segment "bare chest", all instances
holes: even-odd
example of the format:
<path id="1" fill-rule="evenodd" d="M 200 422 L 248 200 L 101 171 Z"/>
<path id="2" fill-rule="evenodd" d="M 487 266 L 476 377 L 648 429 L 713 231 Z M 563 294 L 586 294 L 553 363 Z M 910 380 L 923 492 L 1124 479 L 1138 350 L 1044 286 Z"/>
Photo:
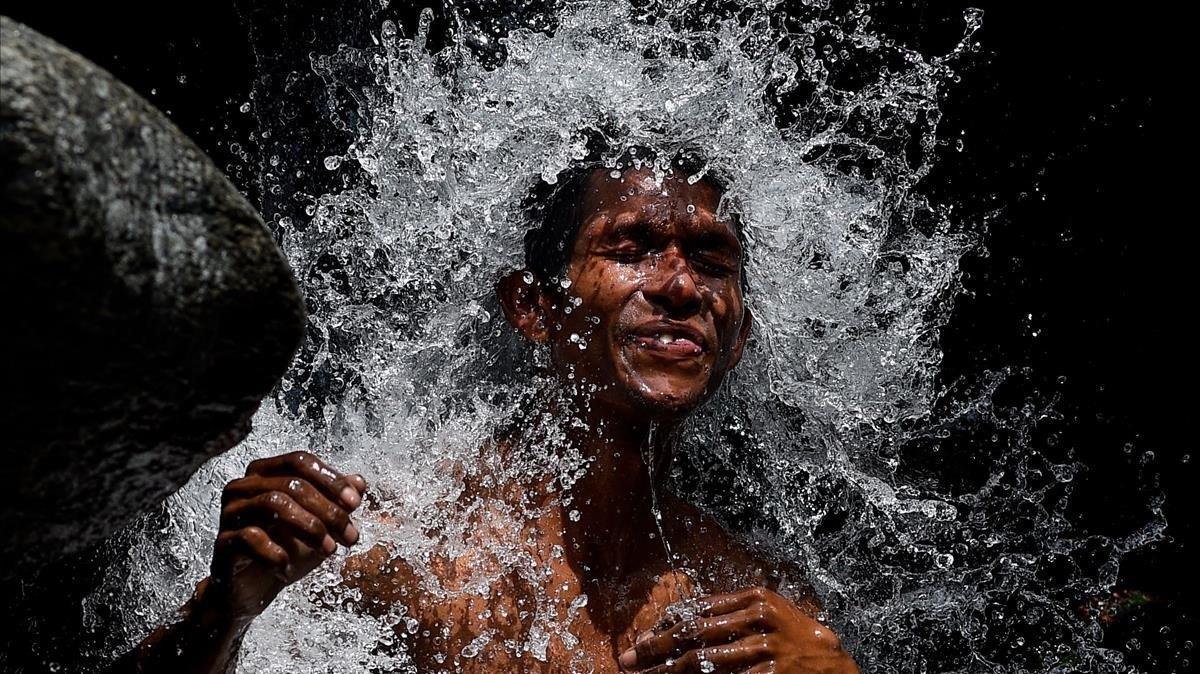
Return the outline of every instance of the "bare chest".
<path id="1" fill-rule="evenodd" d="M 515 541 L 486 530 L 481 536 L 489 543 L 472 546 L 467 556 L 430 562 L 421 574 L 379 549 L 351 561 L 347 583 L 359 590 L 366 609 L 377 615 L 394 615 L 397 604 L 405 608 L 405 618 L 396 623 L 396 646 L 410 654 L 419 673 L 474 674 L 618 674 L 618 656 L 633 645 L 638 635 L 659 625 L 672 605 L 702 592 L 723 592 L 758 583 L 759 573 L 750 564 L 740 563 L 715 529 L 679 532 L 671 539 L 677 554 L 670 559 L 649 549 L 625 572 L 597 572 L 604 565 L 572 557 L 562 521 L 553 510 L 549 515 L 529 524 Z M 697 532 L 704 545 L 691 544 Z"/>
<path id="2" fill-rule="evenodd" d="M 487 591 L 465 594 L 414 608 L 419 626 L 397 626 L 397 631 L 421 672 L 452 672 L 456 674 L 525 674 L 618 674 L 617 657 L 633 644 L 638 634 L 654 627 L 666 616 L 668 607 L 695 592 L 692 579 L 682 572 L 630 574 L 623 586 L 603 587 L 601 583 L 586 583 L 568 564 L 547 565 L 543 583 L 534 584 L 523 578 L 506 577 L 489 584 Z"/>

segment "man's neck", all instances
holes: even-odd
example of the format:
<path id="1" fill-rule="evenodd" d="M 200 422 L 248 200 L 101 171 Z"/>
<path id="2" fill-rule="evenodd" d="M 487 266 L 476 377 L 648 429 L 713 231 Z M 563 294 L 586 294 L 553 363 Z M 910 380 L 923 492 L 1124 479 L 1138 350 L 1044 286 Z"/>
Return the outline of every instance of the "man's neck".
<path id="1" fill-rule="evenodd" d="M 584 407 L 583 427 L 574 432 L 573 443 L 591 463 L 585 475 L 572 485 L 565 533 L 571 548 L 578 553 L 578 560 L 587 567 L 588 574 L 600 578 L 619 578 L 656 557 L 661 557 L 661 545 L 653 545 L 659 538 L 653 511 L 656 504 L 656 490 L 661 484 L 660 475 L 668 457 L 669 437 L 676 426 L 637 420 L 634 415 L 595 403 Z"/>

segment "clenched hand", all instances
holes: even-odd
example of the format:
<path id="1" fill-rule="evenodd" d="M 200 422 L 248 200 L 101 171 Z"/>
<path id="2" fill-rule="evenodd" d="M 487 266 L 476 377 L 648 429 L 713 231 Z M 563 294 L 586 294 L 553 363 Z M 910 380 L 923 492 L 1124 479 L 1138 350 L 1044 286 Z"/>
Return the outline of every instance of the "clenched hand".
<path id="1" fill-rule="evenodd" d="M 361 475 L 343 475 L 309 452 L 294 452 L 252 462 L 247 469 L 245 477 L 231 481 L 223 491 L 219 534 L 215 545 L 211 571 L 211 586 L 225 598 L 235 620 L 249 620 L 261 613 L 284 587 L 309 573 L 341 545 L 353 546 L 360 536 L 349 516 L 361 503 L 367 485 Z"/>

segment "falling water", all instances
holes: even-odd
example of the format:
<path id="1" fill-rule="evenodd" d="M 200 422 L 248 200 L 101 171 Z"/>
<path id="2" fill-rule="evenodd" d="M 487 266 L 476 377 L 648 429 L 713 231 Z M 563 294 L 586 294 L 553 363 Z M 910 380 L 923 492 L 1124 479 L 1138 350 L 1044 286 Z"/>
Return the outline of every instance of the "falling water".
<path id="1" fill-rule="evenodd" d="M 650 487 L 651 511 L 658 537 L 661 542 L 665 558 L 672 569 L 682 568 L 678 558 L 673 552 L 668 537 L 663 526 L 663 513 L 659 503 L 659 477 L 656 468 L 659 464 L 660 455 L 657 453 L 663 449 L 658 445 L 662 440 L 658 435 L 658 426 L 656 422 L 650 422 L 646 442 L 642 448 L 642 458 L 646 468 Z M 696 602 L 697 598 L 689 587 L 685 586 L 678 576 L 674 576 L 676 593 L 682 599 L 670 609 L 682 619 L 693 620 L 699 614 L 699 608 Z M 702 587 L 697 585 L 695 590 L 702 592 Z"/>
<path id="2" fill-rule="evenodd" d="M 730 183 L 721 211 L 738 214 L 745 226 L 754 332 L 742 362 L 717 395 L 681 429 L 664 477 L 646 460 L 652 479 L 722 520 L 746 543 L 802 567 L 825 606 L 823 614 L 867 672 L 1127 671 L 1119 653 L 1101 648 L 1098 622 L 1077 612 L 1078 601 L 1113 585 L 1123 553 L 1159 538 L 1164 524 L 1157 508 L 1142 528 L 1114 538 L 1079 530 L 1070 519 L 1073 479 L 1082 467 L 1069 451 L 1042 440 L 1057 421 L 1053 401 L 1004 395 L 1016 373 L 982 373 L 971 381 L 942 382 L 938 336 L 961 289 L 958 261 L 978 245 L 986 223 L 961 221 L 922 190 L 930 168 L 952 144 L 939 135 L 940 105 L 961 61 L 972 57 L 982 12 L 966 11 L 960 41 L 940 54 L 923 54 L 873 28 L 866 4 L 806 0 L 786 15 L 770 0 L 716 7 L 707 2 L 595 0 L 540 13 L 530 8 L 503 25 L 458 11 L 445 46 L 432 47 L 430 13 L 410 35 L 390 20 L 380 26 L 374 42 L 314 56 L 311 65 L 342 104 L 329 113 L 356 137 L 341 153 L 317 159 L 345 187 L 310 199 L 307 219 L 276 222 L 311 311 L 308 342 L 244 445 L 210 462 L 156 516 L 134 524 L 120 541 L 131 549 L 85 609 L 114 604 L 119 612 L 97 657 L 123 651 L 172 615 L 207 569 L 222 486 L 254 458 L 307 448 L 344 470 L 365 474 L 372 485 L 371 503 L 361 514 L 362 550 L 378 545 L 410 565 L 424 590 L 443 598 L 488 593 L 503 572 L 534 581 L 540 570 L 520 542 L 521 527 L 551 507 L 572 508 L 571 487 L 590 467 L 566 439 L 575 423 L 541 373 L 548 354 L 523 344 L 503 322 L 491 288 L 503 270 L 521 268 L 525 197 L 538 182 L 553 183 L 601 137 L 613 162 L 628 147 L 650 147 L 662 158 L 688 148 Z M 240 671 L 411 671 L 410 646 L 425 636 L 402 606 L 369 615 L 355 609 L 362 593 L 345 582 L 345 551 L 284 592 L 250 630 Z M 541 595 L 522 642 L 506 645 L 484 631 L 462 651 L 441 653 L 448 671 L 490 648 L 516 648 L 544 661 L 551 641 L 572 649 L 571 616 L 556 615 Z M 496 566 L 452 587 L 441 584 L 429 561 L 435 557 L 470 558 L 473 516 L 494 510 L 510 520 L 487 551 Z M 556 496 L 550 506 L 507 507 L 469 490 L 476 483 L 537 483 Z M 495 441 L 516 424 L 533 430 L 505 450 Z M 675 558 L 657 517 L 664 553 Z M 297 166 L 313 157 L 281 157 Z"/>
<path id="3" fill-rule="evenodd" d="M 665 557 L 670 564 L 671 568 L 677 568 L 676 557 L 673 553 L 662 523 L 663 515 L 659 505 L 657 479 L 655 467 L 657 462 L 655 445 L 657 426 L 656 422 L 651 422 L 646 441 L 642 448 L 642 458 L 647 470 L 650 487 L 651 511 L 658 535 L 662 545 Z M 680 588 L 680 594 L 686 597 L 689 596 Z"/>
<path id="4" fill-rule="evenodd" d="M 651 511 L 658 538 L 661 542 L 665 558 L 668 562 L 669 568 L 678 569 L 686 567 L 673 552 L 663 524 L 663 513 L 659 503 L 658 491 L 660 487 L 657 467 L 660 463 L 660 452 L 671 450 L 669 437 L 665 443 L 658 433 L 658 423 L 651 422 L 648 429 L 646 441 L 642 448 L 642 460 L 646 467 L 651 499 Z M 666 608 L 667 619 L 690 621 L 694 623 L 701 614 L 696 593 L 704 593 L 700 578 L 693 578 L 693 584 L 685 584 L 679 575 L 671 575 L 675 592 L 680 599 Z M 714 671 L 714 664 L 702 658 L 699 666 L 705 672 Z"/>

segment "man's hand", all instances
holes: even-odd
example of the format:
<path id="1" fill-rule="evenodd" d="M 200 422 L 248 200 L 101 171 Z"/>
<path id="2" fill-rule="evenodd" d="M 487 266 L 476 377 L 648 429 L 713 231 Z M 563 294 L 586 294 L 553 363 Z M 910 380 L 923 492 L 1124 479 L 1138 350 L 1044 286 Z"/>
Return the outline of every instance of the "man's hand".
<path id="1" fill-rule="evenodd" d="M 831 630 L 814 620 L 785 598 L 765 588 L 754 588 L 733 594 L 709 596 L 698 600 L 699 615 L 691 619 L 685 618 L 657 630 L 651 630 L 638 636 L 635 646 L 620 656 L 619 663 L 626 670 L 647 674 L 692 673 L 858 674 L 859 670 Z"/>
<path id="2" fill-rule="evenodd" d="M 309 452 L 294 452 L 285 455 L 254 461 L 248 466 L 245 477 L 231 481 L 223 490 L 220 529 L 214 549 L 209 592 L 215 592 L 236 622 L 247 622 L 260 614 L 283 588 L 312 571 L 341 544 L 349 547 L 358 541 L 359 534 L 349 515 L 360 505 L 367 485 L 361 475 L 342 475 Z"/>

